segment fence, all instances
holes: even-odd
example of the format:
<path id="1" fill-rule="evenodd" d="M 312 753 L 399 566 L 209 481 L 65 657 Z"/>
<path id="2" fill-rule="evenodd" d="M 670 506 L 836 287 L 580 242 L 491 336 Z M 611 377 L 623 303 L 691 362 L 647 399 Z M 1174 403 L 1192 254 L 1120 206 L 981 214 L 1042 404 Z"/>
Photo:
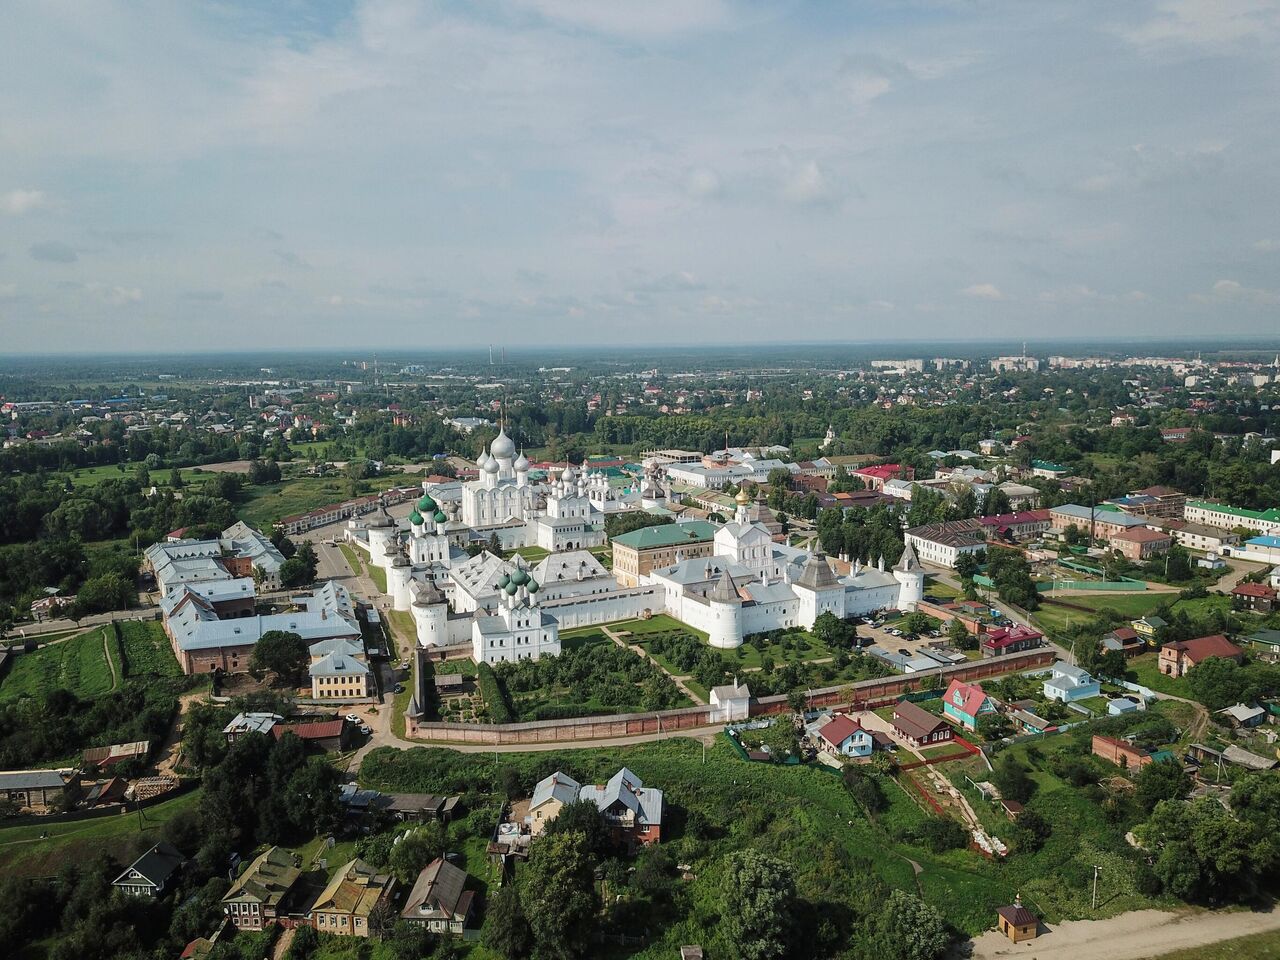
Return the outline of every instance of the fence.
<path id="1" fill-rule="evenodd" d="M 960 736 L 953 736 L 952 742 L 962 747 L 962 752 L 944 754 L 900 765 L 900 770 L 910 770 L 922 767 L 929 766 L 970 757 L 980 753 L 981 749 Z"/>
<path id="2" fill-rule="evenodd" d="M 406 737 L 435 742 L 486 745 L 556 744 L 576 741 L 601 740 L 679 732 L 717 725 L 723 721 L 723 709 L 706 705 L 664 711 L 502 724 L 472 724 L 418 721 L 407 717 Z M 891 703 L 904 694 L 934 691 L 953 679 L 972 681 L 1049 665 L 1057 658 L 1052 649 L 1040 649 L 984 660 L 968 662 L 909 675 L 863 680 L 807 692 L 810 707 L 851 705 L 862 710 L 862 705 L 877 700 Z M 778 694 L 751 700 L 750 716 L 766 716 L 791 712 L 787 694 Z"/>

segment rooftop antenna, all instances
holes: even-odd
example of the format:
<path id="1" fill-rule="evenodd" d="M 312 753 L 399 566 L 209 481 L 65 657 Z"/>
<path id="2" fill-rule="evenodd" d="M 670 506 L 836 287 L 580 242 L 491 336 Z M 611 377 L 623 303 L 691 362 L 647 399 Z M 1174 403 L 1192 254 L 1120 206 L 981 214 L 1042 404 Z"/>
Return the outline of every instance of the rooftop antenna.
<path id="1" fill-rule="evenodd" d="M 488 349 L 489 355 L 489 364 L 493 366 L 493 356 L 492 345 L 490 344 Z"/>

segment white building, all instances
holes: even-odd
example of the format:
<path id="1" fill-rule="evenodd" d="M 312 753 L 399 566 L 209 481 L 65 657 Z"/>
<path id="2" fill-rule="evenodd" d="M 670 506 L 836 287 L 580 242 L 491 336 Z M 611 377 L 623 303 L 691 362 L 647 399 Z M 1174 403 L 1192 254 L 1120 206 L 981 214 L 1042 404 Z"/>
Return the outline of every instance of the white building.
<path id="1" fill-rule="evenodd" d="M 473 658 L 475 662 L 494 663 L 560 655 L 561 649 L 557 620 L 542 610 L 538 596 L 539 585 L 522 566 L 518 565 L 513 573 L 504 575 L 496 582 L 501 594 L 492 614 L 477 613 L 472 622 Z"/>

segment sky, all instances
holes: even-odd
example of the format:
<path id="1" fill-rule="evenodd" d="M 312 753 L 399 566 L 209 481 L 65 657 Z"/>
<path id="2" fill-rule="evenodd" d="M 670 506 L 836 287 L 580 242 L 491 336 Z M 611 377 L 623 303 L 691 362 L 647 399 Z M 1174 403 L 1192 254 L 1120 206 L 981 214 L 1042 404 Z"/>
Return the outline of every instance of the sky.
<path id="1" fill-rule="evenodd" d="M 493 0 L 483 3 L 272 0 L 16 0 L 5 7 L 0 63 L 0 351 L 25 352 L 432 347 L 868 340 L 1276 334 L 1280 325 L 1280 0 L 895 0 L 799 3 L 764 0 Z"/>

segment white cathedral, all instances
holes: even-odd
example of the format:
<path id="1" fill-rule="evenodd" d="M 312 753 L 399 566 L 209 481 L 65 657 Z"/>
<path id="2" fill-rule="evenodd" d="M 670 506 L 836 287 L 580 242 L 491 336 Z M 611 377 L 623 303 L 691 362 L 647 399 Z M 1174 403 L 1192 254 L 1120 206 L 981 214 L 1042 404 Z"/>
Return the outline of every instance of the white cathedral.
<path id="1" fill-rule="evenodd" d="M 604 543 L 602 515 L 616 510 L 661 508 L 670 500 L 670 490 L 654 475 L 618 491 L 600 474 L 571 467 L 541 485 L 529 482 L 529 462 L 502 430 L 478 462 L 481 478 L 446 489 L 426 487 L 410 515 L 405 532 L 381 507 L 372 518 L 352 521 L 346 537 L 369 552 L 369 563 L 385 570 L 393 609 L 411 612 L 420 646 L 428 648 L 469 647 L 474 661 L 491 663 L 560 654 L 559 630 L 665 613 L 707 634 L 712 647 L 737 648 L 748 635 L 789 627 L 811 628 L 824 611 L 846 618 L 889 608 L 913 610 L 923 594 L 924 573 L 909 544 L 893 570 L 855 564 L 847 575 L 838 577 L 825 556 L 774 542 L 767 527 L 751 518 L 750 499 L 740 490 L 734 519 L 716 530 L 712 556 L 681 560 L 645 575 L 638 586 L 623 587 L 586 548 Z M 505 561 L 486 550 L 471 557 L 462 545 L 496 534 L 505 547 L 537 545 L 552 552 L 532 571 L 519 555 Z"/>

